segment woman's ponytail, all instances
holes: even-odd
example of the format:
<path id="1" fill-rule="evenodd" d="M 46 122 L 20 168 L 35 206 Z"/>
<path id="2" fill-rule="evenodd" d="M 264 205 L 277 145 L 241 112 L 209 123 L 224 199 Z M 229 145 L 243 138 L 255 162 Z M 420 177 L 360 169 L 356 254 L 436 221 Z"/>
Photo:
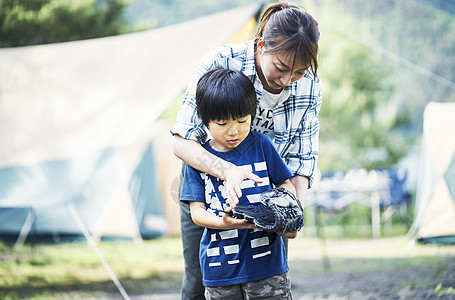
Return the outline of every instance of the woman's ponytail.
<path id="1" fill-rule="evenodd" d="M 296 7 L 294 6 L 284 2 L 275 2 L 277 3 L 272 4 L 265 9 L 261 16 L 255 35 L 255 37 L 260 37 L 263 35 L 263 31 L 265 26 L 268 22 L 270 18 L 275 12 L 292 7 Z"/>
<path id="2" fill-rule="evenodd" d="M 262 14 L 255 36 L 257 38 L 262 37 L 265 48 L 264 52 L 273 53 L 295 53 L 296 57 L 302 59 L 303 64 L 312 72 L 315 78 L 317 75 L 318 63 L 317 59 L 318 51 L 319 34 L 318 24 L 312 16 L 299 7 L 283 2 L 277 2 L 267 7 Z"/>

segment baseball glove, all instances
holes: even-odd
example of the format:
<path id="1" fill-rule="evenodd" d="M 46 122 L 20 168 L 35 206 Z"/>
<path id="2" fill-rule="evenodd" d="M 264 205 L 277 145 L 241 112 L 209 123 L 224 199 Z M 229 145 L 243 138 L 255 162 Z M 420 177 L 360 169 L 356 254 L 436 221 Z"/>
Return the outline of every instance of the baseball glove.
<path id="1" fill-rule="evenodd" d="M 246 205 L 237 205 L 230 213 L 231 216 L 241 219 L 246 219 L 260 229 L 278 233 L 283 233 L 294 232 L 300 230 L 304 224 L 304 218 L 302 206 L 298 199 L 290 192 L 283 188 L 275 188 L 260 194 L 260 202 Z"/>

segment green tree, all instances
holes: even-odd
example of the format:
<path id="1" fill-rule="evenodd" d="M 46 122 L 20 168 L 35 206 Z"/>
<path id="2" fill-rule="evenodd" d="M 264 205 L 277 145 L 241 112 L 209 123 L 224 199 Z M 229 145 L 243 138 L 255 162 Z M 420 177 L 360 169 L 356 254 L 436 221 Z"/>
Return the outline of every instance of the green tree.
<path id="1" fill-rule="evenodd" d="M 12 47 L 70 41 L 100 37 L 115 35 L 127 32 L 127 24 L 122 18 L 122 12 L 126 4 L 124 0 L 76 0 L 0 0 L 0 47 Z"/>
<path id="2" fill-rule="evenodd" d="M 320 134 L 320 157 L 319 166 L 323 171 L 356 168 L 364 168 L 369 169 L 393 166 L 409 149 L 409 140 L 401 129 L 410 122 L 410 117 L 405 112 L 401 112 L 396 104 L 390 101 L 394 92 L 394 87 L 390 80 L 393 69 L 387 66 L 380 57 L 369 51 L 363 46 L 345 42 L 337 43 L 335 39 L 330 39 L 331 47 L 326 47 L 321 53 L 321 76 L 323 80 L 323 104 L 320 114 L 321 129 Z"/>
<path id="3" fill-rule="evenodd" d="M 389 64 L 394 64 L 396 69 L 392 76 L 396 87 L 393 97 L 393 101 L 397 102 L 408 111 L 412 123 L 407 134 L 421 135 L 423 116 L 423 111 L 427 103 L 431 101 L 444 102 L 455 102 L 455 90 L 453 86 L 455 79 L 455 62 L 454 58 L 455 48 L 455 2 L 444 0 L 373 1 L 355 0 L 313 0 L 315 9 L 311 11 L 318 11 L 320 20 L 341 31 L 348 32 L 359 40 L 375 45 L 396 56 L 386 58 Z M 331 47 L 330 42 L 326 45 Z"/>

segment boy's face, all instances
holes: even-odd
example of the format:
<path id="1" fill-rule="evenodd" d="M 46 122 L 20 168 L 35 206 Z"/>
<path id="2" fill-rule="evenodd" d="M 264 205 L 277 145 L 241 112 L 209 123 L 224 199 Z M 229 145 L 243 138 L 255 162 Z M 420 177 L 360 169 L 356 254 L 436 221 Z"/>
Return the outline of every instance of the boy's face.
<path id="1" fill-rule="evenodd" d="M 216 151 L 225 152 L 233 149 L 239 145 L 248 135 L 250 130 L 251 122 L 251 115 L 250 115 L 236 119 L 234 119 L 211 121 L 209 122 L 208 127 L 213 138 L 210 143 L 210 144 Z"/>

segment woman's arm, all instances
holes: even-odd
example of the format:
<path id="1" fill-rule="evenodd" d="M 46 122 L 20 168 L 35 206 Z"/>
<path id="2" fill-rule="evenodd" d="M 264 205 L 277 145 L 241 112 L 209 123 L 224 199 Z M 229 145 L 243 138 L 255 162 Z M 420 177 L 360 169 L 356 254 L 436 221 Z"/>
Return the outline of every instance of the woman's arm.
<path id="1" fill-rule="evenodd" d="M 304 207 L 304 203 L 306 196 L 307 190 L 309 185 L 309 181 L 307 177 L 299 175 L 294 175 L 294 176 L 290 178 L 290 181 L 294 187 L 296 192 L 295 195 L 300 201 L 303 209 Z"/>
<path id="2" fill-rule="evenodd" d="M 290 180 L 287 180 L 282 183 L 276 186 L 279 187 L 284 188 L 295 195 L 296 195 L 296 190 L 294 186 L 291 182 Z M 297 237 L 298 232 L 296 231 L 294 232 L 282 233 L 278 233 L 278 235 L 279 235 L 286 238 L 293 239 L 296 237 Z"/>
<path id="3" fill-rule="evenodd" d="M 190 204 L 190 209 L 192 218 L 195 224 L 203 227 L 215 229 L 253 229 L 255 228 L 253 224 L 248 224 L 246 219 L 238 219 L 231 217 L 224 212 L 221 218 L 207 211 L 203 202 L 192 201 Z M 228 208 L 225 212 L 229 212 L 232 208 Z"/>
<path id="4" fill-rule="evenodd" d="M 282 183 L 276 186 L 279 187 L 283 188 L 287 190 L 295 195 L 296 195 L 296 191 L 294 186 L 289 179 L 287 180 Z"/>
<path id="5" fill-rule="evenodd" d="M 231 208 L 235 207 L 238 202 L 238 198 L 242 196 L 240 185 L 244 180 L 252 180 L 259 183 L 263 181 L 258 176 L 218 157 L 209 152 L 198 143 L 195 141 L 183 138 L 178 135 L 174 135 L 174 139 L 173 148 L 174 154 L 190 166 L 198 170 L 219 178 L 226 181 L 226 192 Z"/>
<path id="6" fill-rule="evenodd" d="M 297 87 L 303 87 L 310 85 L 309 93 L 305 87 L 302 94 L 297 94 L 293 100 L 297 102 L 293 106 L 289 105 L 289 107 L 306 107 L 306 103 L 311 102 L 305 111 L 300 110 L 295 110 L 293 115 L 299 119 L 294 120 L 290 119 L 290 123 L 297 127 L 295 129 L 295 134 L 288 147 L 286 152 L 282 154 L 289 169 L 296 174 L 295 178 L 290 180 L 296 188 L 299 199 L 303 204 L 307 188 L 312 185 L 314 171 L 316 167 L 319 153 L 319 113 L 322 105 L 321 90 L 321 83 L 319 78 L 309 80 L 309 78 L 302 78 Z M 305 178 L 309 181 L 307 186 Z M 305 181 L 301 184 L 298 182 Z"/>

